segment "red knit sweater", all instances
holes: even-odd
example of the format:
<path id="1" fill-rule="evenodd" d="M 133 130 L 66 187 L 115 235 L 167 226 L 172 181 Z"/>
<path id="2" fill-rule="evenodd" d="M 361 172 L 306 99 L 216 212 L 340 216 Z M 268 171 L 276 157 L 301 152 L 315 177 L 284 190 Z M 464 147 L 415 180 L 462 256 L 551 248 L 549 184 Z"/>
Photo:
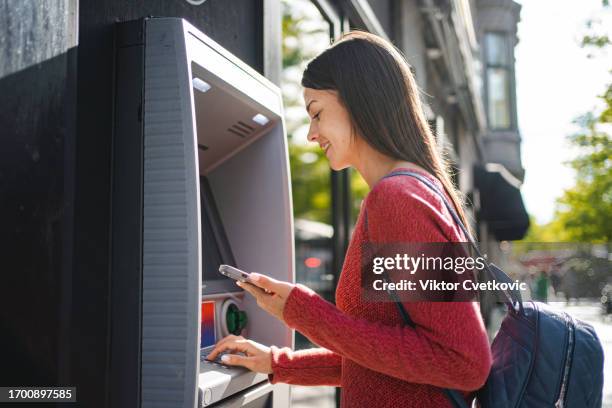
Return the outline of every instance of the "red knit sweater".
<path id="1" fill-rule="evenodd" d="M 302 333 L 321 348 L 293 351 L 288 348 L 271 347 L 273 374 L 269 374 L 270 381 L 299 385 L 328 385 L 342 387 L 342 407 L 452 407 L 440 387 L 462 390 L 469 404 L 472 398 L 467 391 L 479 388 L 486 380 L 492 361 L 489 343 L 477 304 L 473 302 L 403 302 L 417 328 L 406 327 L 394 302 L 364 303 L 361 298 L 360 250 L 365 239 L 364 212 L 368 214 L 368 238 L 372 243 L 465 241 L 463 234 L 458 230 L 440 198 L 417 180 L 406 175 L 379 180 L 365 199 L 352 236 L 336 291 L 336 305 L 325 300 L 304 285 L 299 284 L 290 292 L 283 314 L 286 324 Z M 441 183 L 427 173 L 421 172 L 441 187 Z"/>

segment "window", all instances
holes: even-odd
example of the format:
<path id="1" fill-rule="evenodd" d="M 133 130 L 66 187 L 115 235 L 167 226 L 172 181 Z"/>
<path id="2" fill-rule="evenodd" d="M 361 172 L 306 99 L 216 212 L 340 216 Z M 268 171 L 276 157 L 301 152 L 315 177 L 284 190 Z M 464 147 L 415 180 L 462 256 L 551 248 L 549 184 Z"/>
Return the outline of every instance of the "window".
<path id="1" fill-rule="evenodd" d="M 489 126 L 493 129 L 508 129 L 512 127 L 511 118 L 510 74 L 510 57 L 508 45 L 508 39 L 506 35 L 501 33 L 490 33 L 485 33 L 485 53 L 486 75 L 486 101 Z"/>

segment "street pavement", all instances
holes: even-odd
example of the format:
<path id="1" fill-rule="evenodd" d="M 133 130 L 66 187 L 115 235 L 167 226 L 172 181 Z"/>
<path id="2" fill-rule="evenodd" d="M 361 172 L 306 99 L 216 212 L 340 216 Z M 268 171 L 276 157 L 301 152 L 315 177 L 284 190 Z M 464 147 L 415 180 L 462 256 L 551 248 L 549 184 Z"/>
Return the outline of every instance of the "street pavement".
<path id="1" fill-rule="evenodd" d="M 594 301 L 582 300 L 577 305 L 574 300 L 569 306 L 564 302 L 551 302 L 550 306 L 558 310 L 562 310 L 569 313 L 574 317 L 587 322 L 593 326 L 604 348 L 604 375 L 603 408 L 612 408 L 612 316 L 604 317 L 601 312 L 601 308 L 598 302 Z M 334 387 L 312 387 L 292 386 L 292 408 L 335 408 Z"/>
<path id="2" fill-rule="evenodd" d="M 335 408 L 335 388 L 326 386 L 291 386 L 291 408 Z"/>

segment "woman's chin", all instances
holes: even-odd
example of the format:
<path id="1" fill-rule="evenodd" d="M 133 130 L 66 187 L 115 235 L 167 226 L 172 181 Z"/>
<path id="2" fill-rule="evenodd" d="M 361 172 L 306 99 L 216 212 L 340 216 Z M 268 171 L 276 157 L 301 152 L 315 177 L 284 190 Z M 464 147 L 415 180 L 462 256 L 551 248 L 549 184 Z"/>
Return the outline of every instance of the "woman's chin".
<path id="1" fill-rule="evenodd" d="M 331 160 L 330 159 L 329 164 L 330 168 L 335 171 L 341 171 L 351 166 L 349 164 L 341 163 L 337 163 Z"/>

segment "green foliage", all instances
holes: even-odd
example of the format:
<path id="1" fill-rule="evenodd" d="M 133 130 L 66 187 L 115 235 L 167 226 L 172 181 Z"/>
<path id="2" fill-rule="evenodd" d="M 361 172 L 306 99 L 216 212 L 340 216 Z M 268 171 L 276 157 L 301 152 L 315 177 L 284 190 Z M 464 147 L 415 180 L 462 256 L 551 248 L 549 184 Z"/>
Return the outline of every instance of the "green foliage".
<path id="1" fill-rule="evenodd" d="M 607 34 L 598 32 L 599 26 L 601 22 L 595 19 L 589 19 L 586 23 L 586 28 L 592 32 L 584 35 L 581 42 L 581 47 L 593 47 L 599 49 L 605 48 L 612 43 L 612 41 Z M 609 7 L 609 0 L 602 0 L 602 7 L 605 8 Z M 594 56 L 589 54 L 588 58 L 592 58 Z"/>
<path id="2" fill-rule="evenodd" d="M 547 224 L 542 225 L 538 224 L 534 218 L 530 216 L 530 226 L 526 236 L 522 239 L 522 243 L 531 243 L 535 244 L 540 243 L 566 242 L 571 241 L 570 237 L 567 233 L 562 223 L 557 219 Z"/>
<path id="3" fill-rule="evenodd" d="M 358 172 L 352 170 L 351 174 L 351 178 L 350 182 L 351 186 L 352 212 L 353 219 L 355 219 L 359 213 L 361 204 L 363 200 L 369 191 L 369 187 L 365 181 Z"/>
<path id="4" fill-rule="evenodd" d="M 593 35 L 585 35 L 582 40 L 582 45 L 585 46 L 594 46 L 598 48 L 602 48 L 608 45 L 612 44 L 611 40 L 610 39 L 607 35 L 595 36 L 597 35 L 591 36 Z"/>
<path id="5" fill-rule="evenodd" d="M 290 6 L 285 2 L 283 2 L 283 8 L 282 27 L 283 39 L 292 38 L 297 38 L 300 34 L 298 27 L 303 18 L 295 17 L 290 14 Z M 291 47 L 287 45 L 287 41 L 282 41 L 282 61 L 283 67 L 297 66 L 302 62 L 303 58 L 301 50 L 297 47 Z"/>
<path id="6" fill-rule="evenodd" d="M 290 159 L 290 164 L 292 179 L 292 189 L 294 212 L 295 218 L 304 218 L 321 222 L 331 223 L 330 171 L 326 157 L 322 154 L 322 150 L 318 147 L 308 146 L 292 145 L 289 151 Z"/>
<path id="7" fill-rule="evenodd" d="M 604 93 L 598 97 L 604 101 L 604 109 L 601 113 L 589 112 L 573 121 L 582 128 L 580 132 L 568 137 L 571 146 L 578 152 L 576 157 L 568 163 L 576 172 L 576 184 L 565 192 L 558 200 L 553 221 L 545 225 L 538 225 L 534 222 L 523 242 L 610 242 L 612 237 L 612 138 L 611 134 L 612 124 L 612 83 L 608 83 Z M 604 48 L 611 44 L 608 36 L 595 33 L 583 37 L 582 47 Z M 587 21 L 587 28 L 593 29 L 593 20 Z M 603 7 L 609 7 L 609 2 L 605 0 L 602 3 Z"/>
<path id="8" fill-rule="evenodd" d="M 571 144 L 579 153 L 576 158 L 567 163 L 576 171 L 576 185 L 566 190 L 558 200 L 553 221 L 545 225 L 539 225 L 533 220 L 527 235 L 522 241 L 527 242 L 610 242 L 612 237 L 612 139 L 609 128 L 612 116 L 612 83 L 602 97 L 606 104 L 606 109 L 600 114 L 589 113 L 574 121 L 582 126 L 582 132 L 568 137 Z"/>
<path id="9" fill-rule="evenodd" d="M 289 150 L 292 179 L 292 190 L 294 213 L 296 217 L 327 223 L 331 223 L 331 197 L 330 170 L 328 161 L 323 152 L 318 146 L 308 146 L 292 145 Z M 350 181 L 351 185 L 352 213 L 353 219 L 358 215 L 362 201 L 369 190 L 368 185 L 357 172 L 351 171 Z"/>
<path id="10" fill-rule="evenodd" d="M 583 132 L 570 136 L 569 140 L 581 153 L 568 164 L 576 171 L 577 181 L 575 186 L 565 191 L 563 196 L 557 200 L 556 221 L 565 228 L 569 240 L 581 242 L 610 242 L 612 237 L 612 137 L 609 130 L 612 107 L 612 83 L 601 97 L 606 104 L 606 109 L 600 114 L 589 113 L 575 121 L 583 127 Z"/>

